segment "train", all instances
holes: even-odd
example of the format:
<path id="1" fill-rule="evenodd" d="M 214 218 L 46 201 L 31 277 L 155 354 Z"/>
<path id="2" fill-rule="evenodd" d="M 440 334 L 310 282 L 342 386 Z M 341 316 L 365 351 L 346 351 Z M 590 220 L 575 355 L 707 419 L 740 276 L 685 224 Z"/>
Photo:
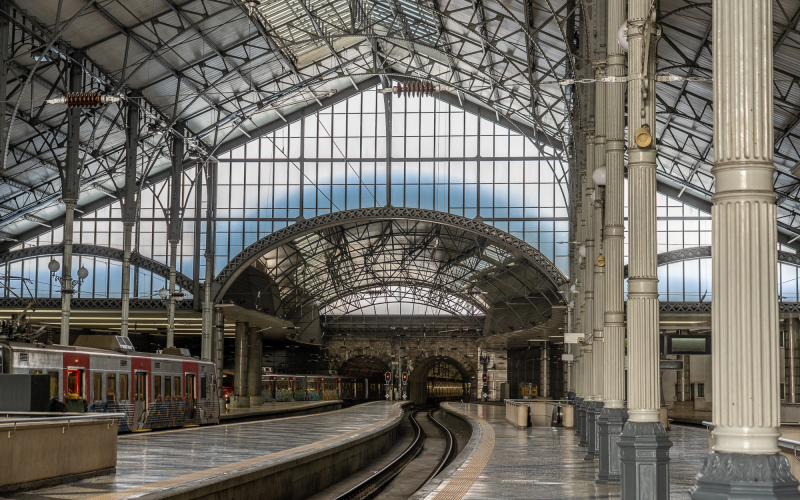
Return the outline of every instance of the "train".
<path id="1" fill-rule="evenodd" d="M 51 345 L 0 341 L 0 372 L 4 374 L 23 374 L 46 375 L 49 379 L 50 411 L 63 412 L 112 412 L 125 414 L 120 423 L 119 432 L 144 432 L 158 429 L 219 423 L 220 403 L 217 394 L 218 380 L 214 364 L 188 356 L 188 350 L 168 349 L 161 353 L 145 353 L 135 351 L 128 338 L 119 336 L 80 336 L 73 346 Z"/>
<path id="2" fill-rule="evenodd" d="M 455 381 L 431 380 L 429 379 L 427 383 L 427 395 L 428 401 L 440 401 L 461 400 L 464 398 L 465 392 L 469 394 L 469 388 L 465 386 L 462 382 Z"/>
<path id="3" fill-rule="evenodd" d="M 264 369 L 261 384 L 261 394 L 266 402 L 312 401 L 329 400 L 342 400 L 352 404 L 383 399 L 385 393 L 382 378 L 353 377 L 330 375 L 313 375 L 273 374 Z M 235 373 L 224 370 L 222 391 L 223 397 L 228 403 L 233 394 Z"/>

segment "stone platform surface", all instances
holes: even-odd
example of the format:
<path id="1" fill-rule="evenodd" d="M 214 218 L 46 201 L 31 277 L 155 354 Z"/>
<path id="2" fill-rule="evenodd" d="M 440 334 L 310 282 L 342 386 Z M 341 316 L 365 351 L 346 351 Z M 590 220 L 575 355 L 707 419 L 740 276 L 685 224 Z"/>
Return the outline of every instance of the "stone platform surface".
<path id="1" fill-rule="evenodd" d="M 480 428 L 481 438 L 474 440 L 463 452 L 470 454 L 469 458 L 452 470 L 445 470 L 450 476 L 424 495 L 425 499 L 449 500 L 544 499 L 604 499 L 621 498 L 620 486 L 596 484 L 597 462 L 584 460 L 587 448 L 579 446 L 573 429 L 549 427 L 532 427 L 520 430 L 506 420 L 504 407 L 478 404 L 444 403 L 443 407 L 457 414 L 462 412 L 475 419 L 473 428 Z M 689 491 L 708 451 L 708 436 L 705 429 L 678 425 L 673 425 L 669 435 L 673 443 L 670 455 L 670 487 L 672 500 L 689 499 Z"/>
<path id="2" fill-rule="evenodd" d="M 156 487 L 165 488 L 185 485 L 191 482 L 208 480 L 211 476 L 236 472 L 239 467 L 250 467 L 254 464 L 287 458 L 294 449 L 318 445 L 329 446 L 379 426 L 391 417 L 393 404 L 388 402 L 375 402 L 356 406 L 342 410 L 310 415 L 262 421 L 236 423 L 135 434 L 120 435 L 118 439 L 118 456 L 115 474 L 97 477 L 59 486 L 14 494 L 2 498 L 42 499 L 80 499 L 115 500 L 139 496 Z"/>

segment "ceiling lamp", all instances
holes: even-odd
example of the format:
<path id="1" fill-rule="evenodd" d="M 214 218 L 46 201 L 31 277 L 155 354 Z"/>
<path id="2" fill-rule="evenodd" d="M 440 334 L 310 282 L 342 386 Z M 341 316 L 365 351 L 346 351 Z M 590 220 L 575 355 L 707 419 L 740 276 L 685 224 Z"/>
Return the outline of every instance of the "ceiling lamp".
<path id="1" fill-rule="evenodd" d="M 629 46 L 627 35 L 627 21 L 625 21 L 619 28 L 617 32 L 617 39 L 620 46 L 625 52 L 628 52 Z"/>
<path id="2" fill-rule="evenodd" d="M 259 6 L 260 6 L 261 2 L 260 0 L 244 0 L 243 5 L 247 10 L 250 17 L 254 16 L 256 11 L 257 11 Z"/>
<path id="3" fill-rule="evenodd" d="M 66 104 L 68 108 L 80 107 L 81 108 L 98 107 L 104 104 L 116 102 L 120 102 L 123 97 L 106 95 L 98 92 L 70 92 L 59 98 L 49 99 L 45 101 L 48 104 Z"/>

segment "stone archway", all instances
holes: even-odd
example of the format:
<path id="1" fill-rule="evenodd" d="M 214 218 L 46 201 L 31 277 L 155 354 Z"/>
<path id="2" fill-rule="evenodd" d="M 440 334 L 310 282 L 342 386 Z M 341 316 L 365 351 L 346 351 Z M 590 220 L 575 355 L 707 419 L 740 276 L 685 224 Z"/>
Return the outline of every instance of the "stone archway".
<path id="1" fill-rule="evenodd" d="M 425 404 L 428 400 L 428 386 L 427 388 L 428 375 L 432 367 L 438 362 L 444 362 L 454 367 L 461 375 L 462 381 L 464 385 L 464 394 L 465 400 L 474 399 L 477 386 L 477 372 L 470 364 L 465 365 L 453 358 L 448 356 L 434 355 L 422 359 L 418 358 L 414 360 L 413 369 L 409 376 L 409 399 L 413 401 L 417 404 Z"/>
<path id="2" fill-rule="evenodd" d="M 349 358 L 343 361 L 338 365 L 337 370 L 338 375 L 345 377 L 361 377 L 365 378 L 382 377 L 385 372 L 390 371 L 391 361 L 388 357 L 380 355 L 375 356 L 371 355 L 358 355 Z"/>

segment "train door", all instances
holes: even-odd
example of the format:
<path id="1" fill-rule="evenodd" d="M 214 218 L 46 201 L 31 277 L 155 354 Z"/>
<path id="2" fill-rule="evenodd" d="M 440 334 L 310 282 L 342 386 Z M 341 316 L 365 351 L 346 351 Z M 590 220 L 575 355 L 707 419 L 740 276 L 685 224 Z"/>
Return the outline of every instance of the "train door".
<path id="1" fill-rule="evenodd" d="M 135 415 L 140 416 L 145 415 L 148 407 L 149 399 L 149 371 L 145 370 L 135 370 L 133 375 L 134 391 L 134 409 Z M 137 422 L 143 422 L 143 419 L 137 418 Z"/>
<path id="2" fill-rule="evenodd" d="M 88 407 L 89 394 L 90 356 L 88 353 L 73 352 L 64 352 L 62 360 L 64 377 L 63 378 L 63 389 L 62 398 L 69 412 L 85 412 Z"/>

